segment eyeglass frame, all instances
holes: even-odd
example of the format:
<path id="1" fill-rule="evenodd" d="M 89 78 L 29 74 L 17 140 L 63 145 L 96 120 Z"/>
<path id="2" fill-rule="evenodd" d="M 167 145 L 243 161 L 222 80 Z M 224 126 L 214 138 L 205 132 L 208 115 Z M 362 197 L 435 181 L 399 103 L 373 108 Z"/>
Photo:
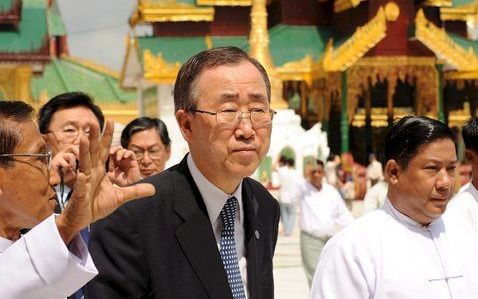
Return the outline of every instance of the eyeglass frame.
<path id="1" fill-rule="evenodd" d="M 35 153 L 37 154 L 32 153 L 28 153 L 10 154 L 0 154 L 0 157 L 47 157 L 48 159 L 47 164 L 46 164 L 49 171 L 51 169 L 52 157 L 52 150 L 50 149 L 46 152 L 48 153 Z"/>
<path id="2" fill-rule="evenodd" d="M 77 129 L 75 126 L 75 136 L 68 136 L 69 139 L 75 139 L 82 135 L 84 135 L 88 137 L 90 133 L 90 129 L 89 127 L 88 131 L 81 129 Z M 66 130 L 66 128 L 61 128 L 63 129 L 53 130 L 49 130 L 45 132 L 48 133 L 53 133 L 51 134 L 59 133 L 67 135 L 69 134 Z"/>
<path id="3" fill-rule="evenodd" d="M 277 112 L 269 107 L 266 112 L 263 108 L 254 108 L 252 109 L 244 112 L 239 110 L 233 109 L 220 109 L 215 112 L 208 111 L 197 109 L 191 109 L 190 112 L 197 113 L 201 113 L 215 116 L 216 118 L 216 123 L 219 124 L 218 119 L 218 115 L 222 112 L 228 111 L 230 112 L 234 111 L 236 114 L 236 119 L 235 123 L 220 123 L 223 125 L 237 126 L 243 118 L 244 113 L 248 113 L 249 115 L 249 119 L 252 125 L 260 126 L 271 125 L 275 114 L 277 114 Z M 270 122 L 262 124 L 258 124 L 252 120 L 252 113 L 254 112 L 258 112 L 259 110 L 263 111 L 265 113 L 269 113 L 270 115 Z"/>
<path id="4" fill-rule="evenodd" d="M 156 158 L 153 158 L 151 155 L 151 151 L 150 149 L 146 149 L 146 150 L 141 149 L 141 151 L 130 150 L 134 153 L 134 154 L 136 158 L 137 162 L 138 161 L 142 160 L 145 156 L 145 153 L 148 153 L 149 158 L 154 161 L 159 160 L 161 159 L 163 155 L 160 156 Z M 165 151 L 162 149 L 158 150 L 157 151 L 157 152 L 164 153 Z M 138 153 L 140 153 L 141 157 L 139 158 L 137 157 Z M 155 152 L 154 150 L 153 152 Z M 167 151 L 165 152 L 167 153 Z"/>

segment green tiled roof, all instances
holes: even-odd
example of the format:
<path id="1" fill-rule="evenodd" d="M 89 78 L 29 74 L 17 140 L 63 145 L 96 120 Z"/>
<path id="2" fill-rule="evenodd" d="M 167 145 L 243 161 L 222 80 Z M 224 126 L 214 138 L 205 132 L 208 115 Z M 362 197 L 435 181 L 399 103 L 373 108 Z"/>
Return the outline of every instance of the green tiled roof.
<path id="1" fill-rule="evenodd" d="M 453 0 L 452 3 L 452 7 L 456 7 L 468 4 L 475 2 L 477 1 L 475 0 Z"/>
<path id="2" fill-rule="evenodd" d="M 139 57 L 142 64 L 143 60 L 143 50 L 148 49 L 155 55 L 162 53 L 164 59 L 171 63 L 179 62 L 182 64 L 190 57 L 200 51 L 207 49 L 206 41 L 204 37 L 138 37 L 139 51 Z"/>
<path id="3" fill-rule="evenodd" d="M 270 48 L 273 59 L 276 66 L 281 66 L 288 62 L 303 59 L 306 55 L 310 55 L 313 59 L 317 60 L 323 55 L 328 40 L 332 35 L 328 28 L 318 28 L 314 26 L 306 26 L 282 25 L 276 26 L 270 30 Z M 170 63 L 176 62 L 183 63 L 191 56 L 207 48 L 206 37 L 138 37 L 139 51 L 139 59 L 143 64 L 143 51 L 149 49 L 155 55 L 162 53 L 164 59 Z M 247 52 L 249 51 L 248 36 L 211 36 L 212 47 L 227 46 L 235 46 L 240 48 Z"/>
<path id="4" fill-rule="evenodd" d="M 325 50 L 328 40 L 332 35 L 331 31 L 327 28 L 318 28 L 315 26 L 307 26 L 287 25 L 279 24 L 269 30 L 270 40 L 270 49 L 274 62 L 276 66 L 281 66 L 290 61 L 294 61 L 302 59 L 307 55 L 310 55 L 313 59 L 318 60 L 322 55 Z"/>
<path id="5" fill-rule="evenodd" d="M 40 7 L 37 2 L 42 2 L 44 1 L 32 0 L 23 1 L 23 4 L 21 20 L 18 31 L 0 31 L 0 52 L 9 52 L 13 53 L 22 52 L 33 52 L 41 48 L 47 40 L 47 27 L 46 14 L 44 8 Z"/>
<path id="6" fill-rule="evenodd" d="M 14 0 L 0 0 L 0 12 L 5 11 L 9 11 L 13 6 Z"/>
<path id="7" fill-rule="evenodd" d="M 93 96 L 98 103 L 103 103 L 128 102 L 135 101 L 136 97 L 136 92 L 122 90 L 119 86 L 118 79 L 90 68 L 66 59 L 53 59 L 50 64 L 46 65 L 44 73 L 40 76 L 36 76 L 31 79 L 31 86 L 32 96 L 38 100 L 42 91 L 46 90 L 50 97 L 61 93 L 80 90 Z"/>
<path id="8" fill-rule="evenodd" d="M 460 35 L 448 32 L 448 34 L 453 40 L 456 43 L 466 50 L 471 47 L 474 50 L 475 54 L 478 54 L 478 41 L 476 41 L 470 40 L 461 36 Z"/>
<path id="9" fill-rule="evenodd" d="M 176 0 L 177 3 L 183 3 L 192 5 L 196 5 L 196 0 Z"/>
<path id="10" fill-rule="evenodd" d="M 22 4 L 24 8 L 38 8 L 45 9 L 47 6 L 47 1 L 49 0 L 22 0 Z"/>
<path id="11" fill-rule="evenodd" d="M 248 40 L 247 36 L 213 36 L 212 38 L 211 36 L 212 43 L 214 47 L 227 46 L 235 46 L 247 52 L 249 51 L 249 47 Z"/>
<path id="12" fill-rule="evenodd" d="M 48 8 L 46 12 L 47 16 L 48 31 L 50 36 L 62 36 L 67 34 L 65 26 L 60 12 L 56 3 L 57 2 L 53 2 L 53 4 Z"/>

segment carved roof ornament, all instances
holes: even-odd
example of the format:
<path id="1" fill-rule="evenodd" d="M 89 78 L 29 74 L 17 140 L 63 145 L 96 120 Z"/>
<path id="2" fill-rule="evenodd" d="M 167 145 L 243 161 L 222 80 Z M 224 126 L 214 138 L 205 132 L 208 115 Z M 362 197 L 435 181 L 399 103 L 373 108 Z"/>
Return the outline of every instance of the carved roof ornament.
<path id="1" fill-rule="evenodd" d="M 259 61 L 266 69 L 271 83 L 271 107 L 275 109 L 286 109 L 288 106 L 287 102 L 283 99 L 282 90 L 283 86 L 283 82 L 273 62 L 269 48 L 269 35 L 267 25 L 267 19 L 266 0 L 252 0 L 251 16 L 251 28 L 249 40 L 250 50 L 250 55 Z"/>
<path id="2" fill-rule="evenodd" d="M 467 4 L 454 7 L 444 7 L 440 8 L 440 18 L 444 21 L 467 21 L 474 20 L 478 19 L 478 1 L 474 1 L 474 2 Z"/>
<path id="3" fill-rule="evenodd" d="M 386 36 L 387 24 L 387 19 L 384 8 L 380 7 L 375 17 L 371 19 L 368 23 L 361 27 L 358 27 L 354 34 L 343 44 L 336 49 L 333 48 L 332 40 L 329 40 L 324 56 L 324 69 L 329 72 L 344 71 L 354 64 L 372 48 L 376 45 Z"/>
<path id="4" fill-rule="evenodd" d="M 452 7 L 453 3 L 453 1 L 451 0 L 426 0 L 424 3 L 425 6 L 434 7 Z"/>
<path id="5" fill-rule="evenodd" d="M 335 0 L 334 5 L 334 12 L 337 13 L 353 8 L 359 5 L 362 2 L 367 0 Z"/>
<path id="6" fill-rule="evenodd" d="M 148 49 L 143 51 L 143 58 L 144 78 L 156 83 L 174 83 L 178 72 L 182 64 L 178 62 L 173 63 L 169 63 L 163 58 L 162 53 L 158 53 L 156 56 Z"/>
<path id="7" fill-rule="evenodd" d="M 474 71 L 478 70 L 478 58 L 472 48 L 464 49 L 452 40 L 444 29 L 436 26 L 431 22 L 427 20 L 422 10 L 419 10 L 415 19 L 416 29 L 415 35 L 420 42 L 421 42 L 434 52 L 439 58 L 443 59 L 454 68 L 460 71 Z"/>
<path id="8" fill-rule="evenodd" d="M 313 80 L 322 77 L 326 77 L 326 73 L 323 68 L 323 64 L 322 60 L 316 61 L 309 55 L 306 55 L 303 59 L 286 63 L 282 66 L 277 68 L 277 69 L 283 81 L 299 81 L 303 80 L 310 86 L 312 86 Z"/>
<path id="9" fill-rule="evenodd" d="M 251 6 L 252 4 L 252 0 L 196 0 L 197 5 L 217 6 Z"/>
<path id="10" fill-rule="evenodd" d="M 136 25 L 140 23 L 165 22 L 201 21 L 206 21 L 211 22 L 214 18 L 214 7 L 197 7 L 197 6 L 185 3 L 178 3 L 174 0 L 139 0 L 138 5 L 130 18 L 130 25 L 134 27 Z"/>

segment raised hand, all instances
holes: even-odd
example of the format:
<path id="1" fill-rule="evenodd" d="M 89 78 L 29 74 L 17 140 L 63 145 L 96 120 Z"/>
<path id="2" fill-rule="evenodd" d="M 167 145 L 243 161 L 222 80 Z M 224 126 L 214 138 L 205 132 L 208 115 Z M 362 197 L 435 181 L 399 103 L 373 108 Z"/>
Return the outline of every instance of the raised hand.
<path id="1" fill-rule="evenodd" d="M 141 179 L 141 175 L 138 163 L 135 156 L 134 152 L 126 149 L 119 145 L 111 147 L 109 155 L 108 164 L 108 168 L 107 173 L 109 178 L 112 183 L 121 186 L 125 186 L 133 183 Z"/>
<path id="2" fill-rule="evenodd" d="M 71 146 L 66 149 L 57 153 L 53 158 L 51 164 L 49 183 L 50 185 L 55 186 L 61 182 L 61 176 L 63 176 L 63 182 L 70 182 L 74 183 L 76 179 L 77 158 L 79 155 L 79 148 L 75 146 Z"/>
<path id="3" fill-rule="evenodd" d="M 76 182 L 68 204 L 64 211 L 56 219 L 57 225 L 64 242 L 69 243 L 79 231 L 94 222 L 107 216 L 124 203 L 131 200 L 139 198 L 153 195 L 155 191 L 153 185 L 143 183 L 125 187 L 117 187 L 113 185 L 106 174 L 105 163 L 108 157 L 113 131 L 113 122 L 107 121 L 104 134 L 100 136 L 98 124 L 90 123 L 90 133 L 88 137 L 82 135 L 80 138 L 79 161 L 79 167 L 76 176 Z"/>

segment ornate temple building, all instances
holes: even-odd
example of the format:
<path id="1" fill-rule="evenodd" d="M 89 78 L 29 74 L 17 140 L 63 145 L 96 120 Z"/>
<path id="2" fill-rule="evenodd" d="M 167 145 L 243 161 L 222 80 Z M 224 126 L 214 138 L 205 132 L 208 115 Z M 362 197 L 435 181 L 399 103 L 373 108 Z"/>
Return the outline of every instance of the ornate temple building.
<path id="1" fill-rule="evenodd" d="M 200 50 L 223 45 L 235 45 L 247 51 L 265 65 L 273 80 L 276 92 L 272 102 L 273 108 L 292 109 L 300 116 L 302 127 L 307 129 L 320 122 L 328 134 L 328 143 L 332 152 L 338 153 L 352 151 L 358 161 L 365 163 L 368 154 L 383 149 L 384 133 L 395 118 L 406 115 L 426 115 L 446 121 L 459 136 L 461 128 L 468 119 L 478 114 L 478 41 L 478 1 L 458 0 L 241 0 L 138 0 L 137 7 L 130 19 L 132 31 L 128 39 L 128 47 L 119 81 L 123 87 L 138 88 L 141 114 L 158 116 L 172 110 L 171 89 L 180 66 L 189 57 Z"/>
<path id="2" fill-rule="evenodd" d="M 135 92 L 122 89 L 119 85 L 119 74 L 89 61 L 68 56 L 67 35 L 63 21 L 55 0 L 0 0 L 0 100 L 10 100 L 21 99 L 38 108 L 50 98 L 58 94 L 71 91 L 82 91 L 90 94 L 101 107 L 106 116 L 118 122 L 127 123 L 138 115 Z"/>

